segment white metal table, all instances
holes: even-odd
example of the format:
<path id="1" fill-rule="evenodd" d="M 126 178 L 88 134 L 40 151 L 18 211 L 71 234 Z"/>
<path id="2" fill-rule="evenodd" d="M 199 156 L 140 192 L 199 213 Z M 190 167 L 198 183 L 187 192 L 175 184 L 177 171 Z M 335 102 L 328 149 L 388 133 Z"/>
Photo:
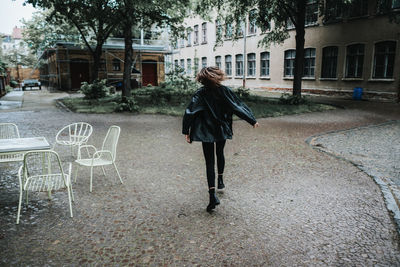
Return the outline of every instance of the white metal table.
<path id="1" fill-rule="evenodd" d="M 22 153 L 33 150 L 43 150 L 50 149 L 50 146 L 45 137 L 32 137 L 30 138 L 22 138 L 4 139 L 0 139 L 0 156 L 3 155 L 21 154 Z"/>

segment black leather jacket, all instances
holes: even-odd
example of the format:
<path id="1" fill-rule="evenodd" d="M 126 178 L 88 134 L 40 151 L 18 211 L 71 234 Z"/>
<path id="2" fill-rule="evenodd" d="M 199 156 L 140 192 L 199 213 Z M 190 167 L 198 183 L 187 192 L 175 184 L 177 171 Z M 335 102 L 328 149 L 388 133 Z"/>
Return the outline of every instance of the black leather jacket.
<path id="1" fill-rule="evenodd" d="M 196 91 L 190 103 L 186 109 L 183 119 L 183 124 L 182 133 L 190 135 L 190 141 L 214 142 L 231 139 L 233 134 L 232 129 L 232 115 L 234 114 L 245 120 L 252 125 L 256 124 L 256 120 L 252 112 L 248 106 L 242 102 L 230 88 L 222 85 L 216 88 L 209 88 L 203 87 Z"/>

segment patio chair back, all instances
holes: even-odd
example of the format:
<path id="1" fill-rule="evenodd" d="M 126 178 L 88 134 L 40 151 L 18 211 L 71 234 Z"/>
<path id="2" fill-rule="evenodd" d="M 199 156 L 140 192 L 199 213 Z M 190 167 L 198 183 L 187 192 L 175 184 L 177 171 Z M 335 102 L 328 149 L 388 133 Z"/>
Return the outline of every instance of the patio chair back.
<path id="1" fill-rule="evenodd" d="M 73 217 L 71 199 L 73 200 L 73 195 L 71 183 L 71 163 L 69 166 L 69 174 L 65 173 L 57 153 L 51 150 L 43 150 L 41 151 L 30 151 L 25 154 L 23 164 L 18 173 L 20 188 L 20 194 L 17 217 L 17 225 L 19 222 L 23 193 L 26 192 L 26 200 L 28 203 L 28 192 L 48 192 L 50 198 L 52 190 L 58 190 L 63 188 L 67 188 L 69 204 L 70 216 Z"/>
<path id="2" fill-rule="evenodd" d="M 5 139 L 20 138 L 20 137 L 17 125 L 13 123 L 0 123 L 0 139 Z"/>
<path id="3" fill-rule="evenodd" d="M 65 145 L 69 145 L 73 146 L 78 145 L 78 146 L 83 144 L 87 142 L 92 133 L 93 129 L 91 125 L 87 123 L 83 122 L 76 122 L 78 123 L 73 123 L 68 125 L 64 127 L 57 133 L 56 138 L 56 142 Z"/>
<path id="4" fill-rule="evenodd" d="M 117 146 L 120 134 L 120 127 L 114 125 L 109 128 L 105 138 L 103 142 L 102 149 L 103 150 L 107 150 L 111 152 L 112 159 L 112 162 L 115 162 L 116 158 L 116 154 Z M 106 156 L 106 154 L 103 155 Z"/>
<path id="5" fill-rule="evenodd" d="M 20 138 L 20 136 L 18 128 L 16 124 L 12 123 L 0 123 L 0 139 L 9 139 Z M 22 161 L 23 159 L 23 154 L 21 153 L 8 153 L 4 154 L 0 154 L 0 162 L 13 162 Z"/>

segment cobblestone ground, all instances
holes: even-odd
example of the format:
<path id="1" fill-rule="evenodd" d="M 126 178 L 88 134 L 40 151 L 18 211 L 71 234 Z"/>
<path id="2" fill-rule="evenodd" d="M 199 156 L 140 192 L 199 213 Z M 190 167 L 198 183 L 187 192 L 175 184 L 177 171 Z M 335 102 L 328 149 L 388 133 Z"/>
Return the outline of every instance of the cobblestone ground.
<path id="1" fill-rule="evenodd" d="M 384 194 L 388 209 L 393 212 L 400 230 L 400 213 L 399 209 L 400 201 L 400 121 L 392 121 L 386 123 L 357 128 L 325 134 L 316 137 L 311 140 L 310 144 L 319 149 L 350 161 L 358 167 L 373 177 L 380 186 Z"/>
<path id="2" fill-rule="evenodd" d="M 372 266 L 400 266 L 399 236 L 392 218 L 386 208 L 378 185 L 367 175 L 351 164 L 313 149 L 303 141 L 308 137 L 323 132 L 382 122 L 399 116 L 359 109 L 340 109 L 333 111 L 275 118 L 260 119 L 261 127 L 254 130 L 243 121 L 234 122 L 235 137 L 226 144 L 225 190 L 219 193 L 221 203 L 212 215 L 204 211 L 208 201 L 204 164 L 200 143 L 186 144 L 180 132 L 181 118 L 153 115 L 108 114 L 104 115 L 89 115 L 68 113 L 50 107 L 42 109 L 0 112 L 0 121 L 12 121 L 18 124 L 22 137 L 44 136 L 52 143 L 58 129 L 71 122 L 86 121 L 94 125 L 94 136 L 90 143 L 100 145 L 110 125 L 119 125 L 122 129 L 118 152 L 117 164 L 124 181 L 122 185 L 114 179 L 116 175 L 112 169 L 106 168 L 106 176 L 99 170 L 95 171 L 93 193 L 89 193 L 89 170 L 81 170 L 75 188 L 74 218 L 69 217 L 66 192 L 57 192 L 49 202 L 46 195 L 31 194 L 29 205 L 24 205 L 19 226 L 15 224 L 18 199 L 17 164 L 2 164 L 0 168 L 0 266 L 87 266 L 95 265 L 118 266 L 194 266 Z M 72 160 L 67 151 L 60 150 L 65 162 Z"/>

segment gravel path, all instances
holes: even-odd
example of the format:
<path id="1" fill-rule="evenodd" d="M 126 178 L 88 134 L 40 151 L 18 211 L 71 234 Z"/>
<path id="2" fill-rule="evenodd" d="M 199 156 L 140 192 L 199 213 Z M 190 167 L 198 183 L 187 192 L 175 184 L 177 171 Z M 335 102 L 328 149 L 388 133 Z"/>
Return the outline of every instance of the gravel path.
<path id="1" fill-rule="evenodd" d="M 368 174 L 379 184 L 384 195 L 387 207 L 392 212 L 400 232 L 400 212 L 399 208 L 400 204 L 400 120 L 380 124 L 356 128 L 343 131 L 337 131 L 330 133 L 321 135 L 310 139 L 310 144 L 318 149 L 349 161 Z"/>
<path id="2" fill-rule="evenodd" d="M 43 135 L 52 143 L 58 129 L 71 122 L 86 121 L 94 126 L 94 136 L 90 143 L 100 145 L 110 125 L 119 125 L 122 130 L 118 150 L 117 164 L 124 181 L 123 186 L 114 180 L 115 174 L 112 169 L 106 169 L 106 178 L 99 169 L 95 171 L 93 193 L 89 193 L 89 170 L 82 170 L 74 187 L 76 200 L 73 206 L 74 218 L 68 218 L 67 197 L 65 192 L 56 192 L 51 202 L 46 195 L 31 194 L 29 205 L 22 208 L 20 225 L 15 225 L 18 200 L 17 164 L 3 164 L 0 168 L 0 266 L 90 266 L 95 265 L 118 266 L 296 266 L 396 266 L 400 265 L 400 239 L 393 219 L 386 208 L 379 186 L 367 175 L 352 164 L 313 149 L 305 142 L 306 138 L 325 132 L 384 122 L 391 119 L 400 119 L 399 115 L 387 112 L 385 108 L 363 107 L 300 115 L 261 119 L 261 127 L 255 130 L 243 121 L 234 121 L 234 140 L 227 142 L 226 153 L 225 190 L 219 193 L 221 203 L 211 215 L 205 211 L 208 199 L 204 163 L 200 143 L 186 144 L 180 132 L 181 118 L 165 116 L 120 114 L 90 115 L 69 113 L 47 106 L 42 109 L 0 112 L 0 121 L 13 121 L 19 126 L 22 137 Z M 63 161 L 71 161 L 70 156 L 64 156 Z"/>

